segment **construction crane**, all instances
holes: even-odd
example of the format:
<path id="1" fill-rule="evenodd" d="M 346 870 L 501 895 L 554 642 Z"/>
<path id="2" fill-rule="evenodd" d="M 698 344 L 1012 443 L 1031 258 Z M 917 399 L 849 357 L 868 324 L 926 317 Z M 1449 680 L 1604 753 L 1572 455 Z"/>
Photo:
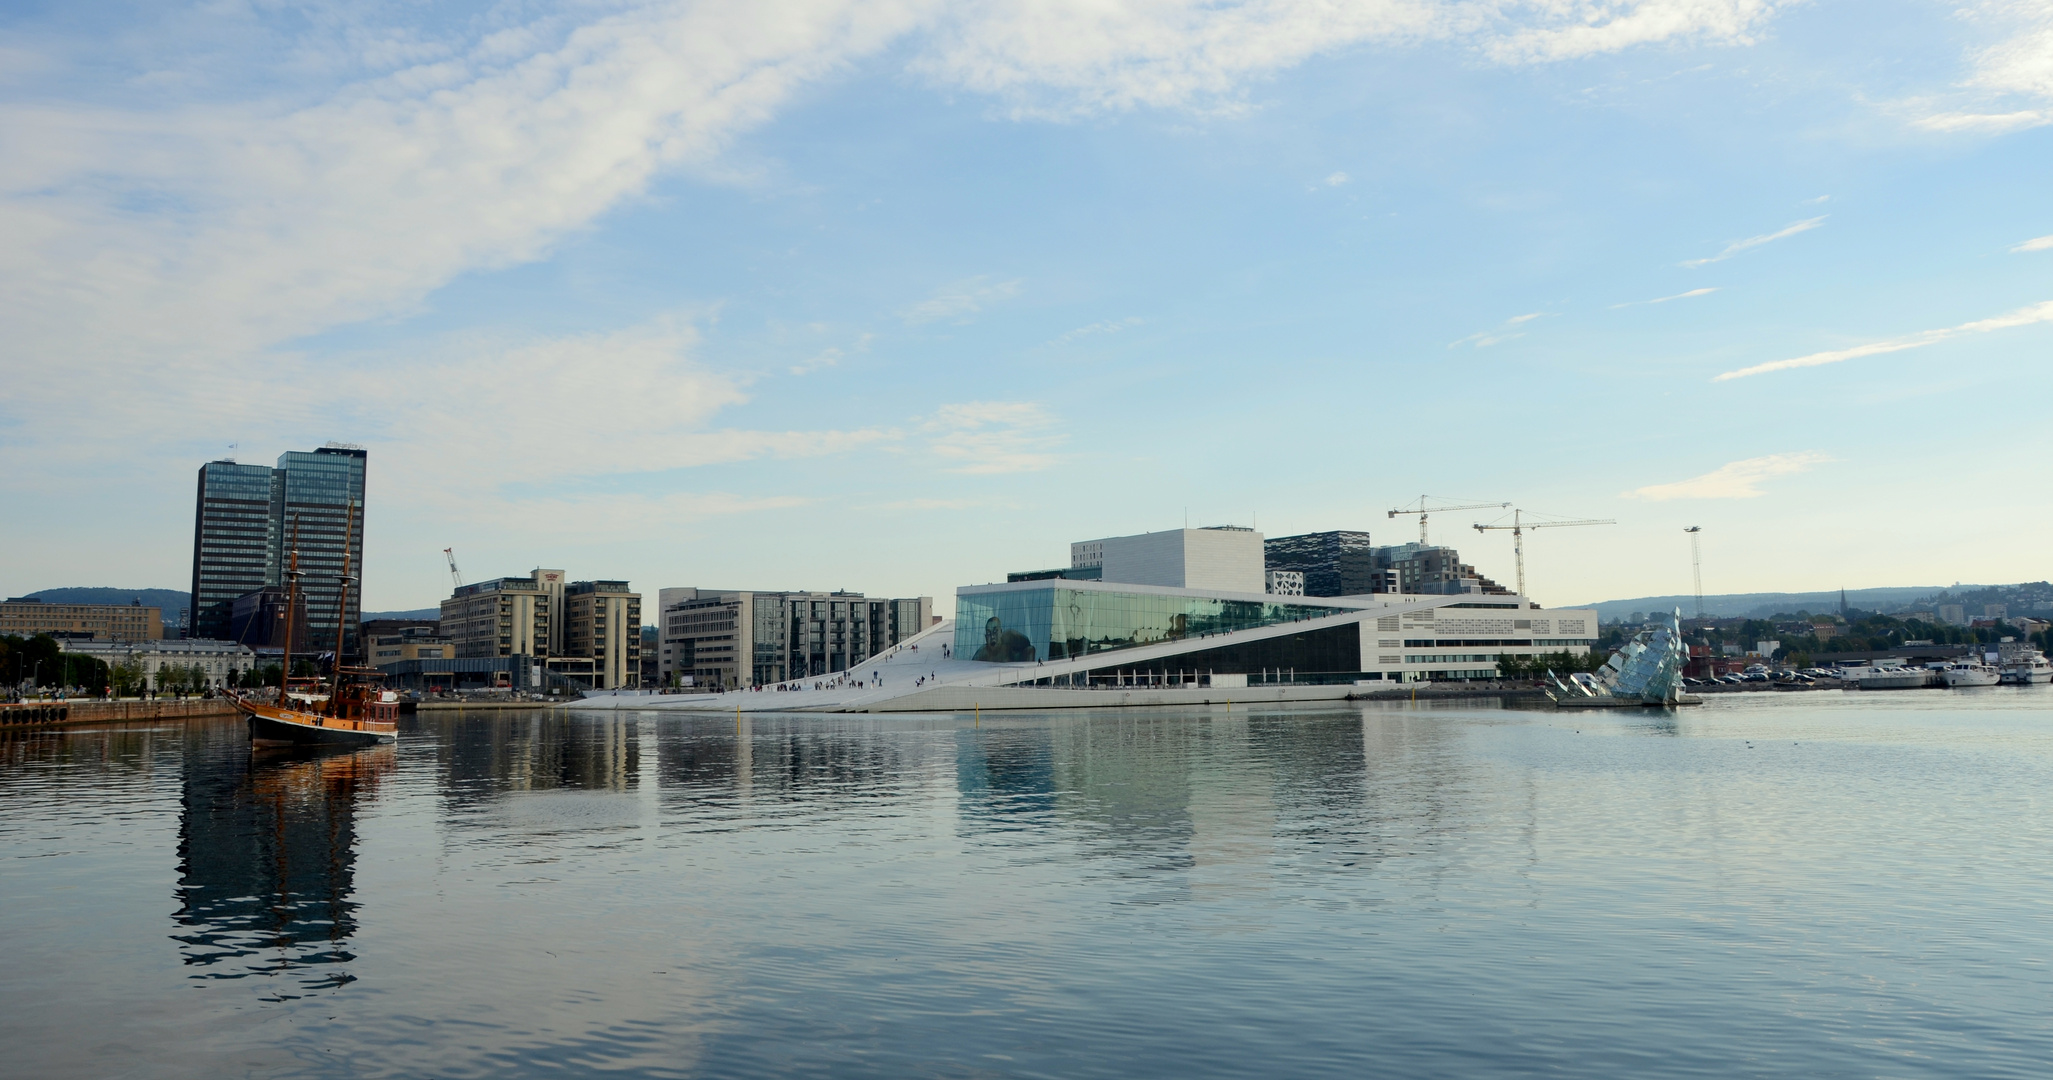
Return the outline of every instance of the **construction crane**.
<path id="1" fill-rule="evenodd" d="M 460 590 L 464 584 L 456 561 L 453 555 L 453 548 L 445 548 L 444 551 L 455 588 Z"/>
<path id="2" fill-rule="evenodd" d="M 1690 537 L 1693 561 L 1693 575 L 1695 606 L 1695 617 L 1700 620 L 1704 618 L 1703 596 L 1701 578 L 1701 565 L 1699 537 L 1702 530 L 1700 526 L 1691 526 L 1683 529 Z"/>
<path id="3" fill-rule="evenodd" d="M 1509 502 L 1495 503 L 1481 503 L 1428 507 L 1428 500 L 1435 497 L 1422 495 L 1418 501 L 1416 507 L 1408 506 L 1390 509 L 1387 516 L 1393 519 L 1398 516 L 1416 514 L 1419 520 L 1419 542 L 1421 546 L 1427 546 L 1428 515 L 1433 512 L 1447 512 L 1477 509 L 1499 509 L 1512 507 Z"/>
<path id="4" fill-rule="evenodd" d="M 1523 561 L 1522 538 L 1524 530 L 1555 527 L 1589 526 L 1615 524 L 1614 519 L 1590 519 L 1537 522 L 1529 526 L 1522 523 L 1522 511 L 1514 509 L 1514 525 L 1507 526 L 1499 524 L 1488 525 L 1474 524 L 1476 531 L 1509 530 L 1513 533 L 1517 580 L 1517 594 L 1522 598 L 1527 598 Z"/>

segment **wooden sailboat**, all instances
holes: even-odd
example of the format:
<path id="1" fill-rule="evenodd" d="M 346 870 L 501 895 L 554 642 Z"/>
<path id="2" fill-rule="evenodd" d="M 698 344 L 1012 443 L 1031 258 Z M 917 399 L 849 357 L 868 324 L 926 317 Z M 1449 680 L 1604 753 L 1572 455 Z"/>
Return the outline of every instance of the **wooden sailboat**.
<path id="1" fill-rule="evenodd" d="M 346 520 L 333 680 L 325 689 L 315 680 L 291 678 L 293 639 L 299 575 L 296 521 L 288 569 L 288 588 L 285 645 L 278 698 L 275 703 L 258 701 L 237 693 L 235 705 L 247 716 L 252 744 L 262 746 L 324 745 L 361 746 L 395 742 L 399 706 L 397 694 L 378 686 L 382 674 L 372 668 L 344 668 L 343 661 L 348 593 L 351 582 L 348 538 L 353 534 L 355 501 L 350 503 Z"/>

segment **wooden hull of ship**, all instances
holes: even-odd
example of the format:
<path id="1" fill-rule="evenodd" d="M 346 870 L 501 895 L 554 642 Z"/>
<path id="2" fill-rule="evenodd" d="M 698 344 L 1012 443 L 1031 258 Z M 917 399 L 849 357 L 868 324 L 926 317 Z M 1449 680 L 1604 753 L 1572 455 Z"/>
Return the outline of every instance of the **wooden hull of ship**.
<path id="1" fill-rule="evenodd" d="M 247 716 L 252 744 L 258 746 L 367 746 L 396 742 L 396 733 L 313 714 L 250 702 L 238 702 L 238 707 Z"/>

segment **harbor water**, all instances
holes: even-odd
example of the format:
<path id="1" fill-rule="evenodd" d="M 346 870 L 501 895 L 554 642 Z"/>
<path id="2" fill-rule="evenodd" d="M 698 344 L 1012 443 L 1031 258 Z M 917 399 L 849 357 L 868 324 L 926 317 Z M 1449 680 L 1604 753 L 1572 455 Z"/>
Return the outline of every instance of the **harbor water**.
<path id="1" fill-rule="evenodd" d="M 1477 702 L 887 717 L 470 712 L 405 718 L 397 745 L 344 754 L 254 753 L 236 720 L 61 729 L 0 735 L 0 1076 L 633 1077 L 1461 1077 L 1570 1076 L 2045 1077 L 2053 1059 L 2053 687 L 1727 695 L 1686 710 L 1571 714 Z"/>

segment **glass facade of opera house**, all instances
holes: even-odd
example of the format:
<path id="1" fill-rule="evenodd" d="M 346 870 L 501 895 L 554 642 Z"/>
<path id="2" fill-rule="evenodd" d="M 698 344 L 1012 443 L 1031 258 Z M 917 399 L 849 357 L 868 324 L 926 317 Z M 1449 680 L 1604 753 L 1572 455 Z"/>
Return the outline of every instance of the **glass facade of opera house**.
<path id="1" fill-rule="evenodd" d="M 954 650 L 958 658 L 995 662 L 1019 662 L 1064 659 L 1341 614 L 1350 609 L 1345 607 L 1053 587 L 980 593 L 958 593 Z"/>

